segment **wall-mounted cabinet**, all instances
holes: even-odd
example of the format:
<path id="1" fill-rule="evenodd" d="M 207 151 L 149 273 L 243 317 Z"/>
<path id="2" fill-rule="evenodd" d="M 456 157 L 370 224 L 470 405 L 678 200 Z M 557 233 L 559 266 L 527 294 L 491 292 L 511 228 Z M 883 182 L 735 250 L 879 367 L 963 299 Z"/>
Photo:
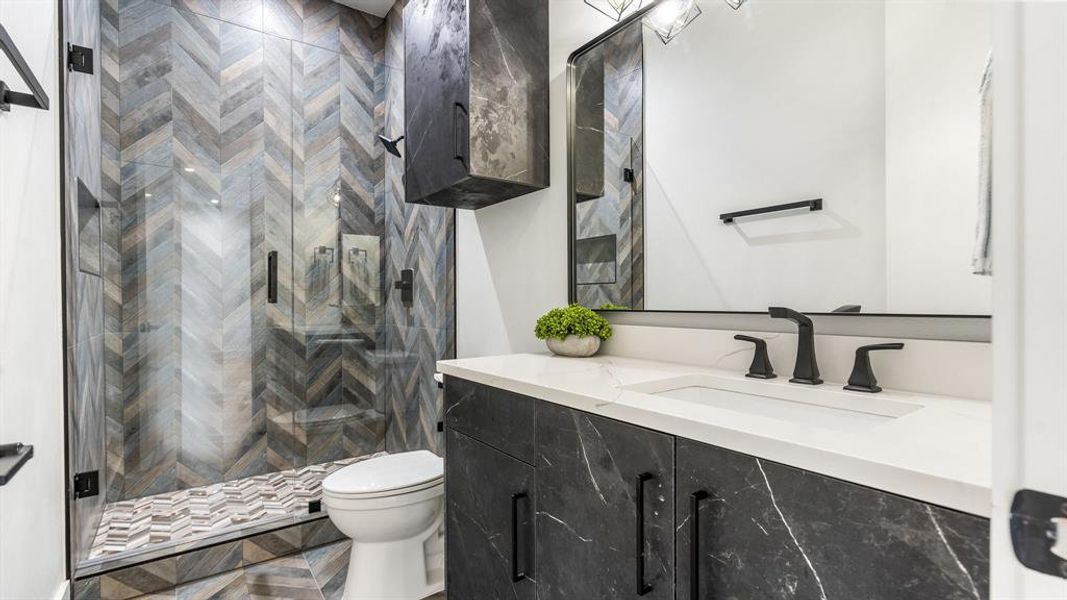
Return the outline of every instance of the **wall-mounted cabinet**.
<path id="1" fill-rule="evenodd" d="M 548 0 L 414 0 L 405 6 L 405 185 L 407 202 L 474 210 L 549 186 L 548 77 Z"/>

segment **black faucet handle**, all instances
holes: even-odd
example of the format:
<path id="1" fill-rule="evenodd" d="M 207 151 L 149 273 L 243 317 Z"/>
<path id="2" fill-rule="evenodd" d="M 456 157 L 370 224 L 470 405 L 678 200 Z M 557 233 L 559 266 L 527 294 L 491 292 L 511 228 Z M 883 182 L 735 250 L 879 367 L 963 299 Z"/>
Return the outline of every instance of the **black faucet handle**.
<path id="1" fill-rule="evenodd" d="M 746 377 L 762 379 L 772 379 L 777 377 L 773 370 L 769 357 L 766 340 L 761 338 L 739 334 L 736 334 L 733 339 L 753 343 L 755 346 L 754 356 Z"/>
<path id="2" fill-rule="evenodd" d="M 848 382 L 844 389 L 854 391 L 870 393 L 877 393 L 883 390 L 878 384 L 872 368 L 869 355 L 870 351 L 889 350 L 899 350 L 904 348 L 904 343 L 894 342 L 868 345 L 857 348 L 854 366 Z"/>

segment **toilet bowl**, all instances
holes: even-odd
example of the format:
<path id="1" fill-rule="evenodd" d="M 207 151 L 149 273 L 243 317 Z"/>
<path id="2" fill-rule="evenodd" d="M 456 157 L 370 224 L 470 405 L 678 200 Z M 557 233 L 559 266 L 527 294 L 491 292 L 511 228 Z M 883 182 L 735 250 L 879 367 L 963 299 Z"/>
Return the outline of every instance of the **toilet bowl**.
<path id="1" fill-rule="evenodd" d="M 355 463 L 330 474 L 323 482 L 323 501 L 330 519 L 341 532 L 353 540 L 343 600 L 419 600 L 444 590 L 443 529 L 444 507 L 443 460 L 429 451 L 414 451 L 383 456 Z"/>

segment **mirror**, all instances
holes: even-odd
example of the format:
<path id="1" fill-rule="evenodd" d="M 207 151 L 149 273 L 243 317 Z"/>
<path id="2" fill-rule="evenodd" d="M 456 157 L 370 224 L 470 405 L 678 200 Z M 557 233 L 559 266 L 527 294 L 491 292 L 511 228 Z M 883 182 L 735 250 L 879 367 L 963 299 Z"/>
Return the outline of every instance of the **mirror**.
<path id="1" fill-rule="evenodd" d="M 665 0 L 643 10 L 572 55 L 569 72 L 571 300 L 590 307 L 636 310 L 759 312 L 777 304 L 812 313 L 986 315 L 991 312 L 989 145 L 991 126 L 991 5 L 984 2 L 901 0 L 855 2 L 816 0 L 749 0 L 736 10 L 723 0 Z M 650 15 L 669 6 L 696 5 L 687 25 L 666 42 L 649 25 Z"/>

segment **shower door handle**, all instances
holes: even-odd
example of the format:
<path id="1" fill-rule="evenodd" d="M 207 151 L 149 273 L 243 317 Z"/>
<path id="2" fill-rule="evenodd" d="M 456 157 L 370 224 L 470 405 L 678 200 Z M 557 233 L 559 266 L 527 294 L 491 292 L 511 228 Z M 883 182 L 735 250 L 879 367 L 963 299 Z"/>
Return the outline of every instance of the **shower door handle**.
<path id="1" fill-rule="evenodd" d="M 276 304 L 278 300 L 278 252 L 274 250 L 268 252 L 267 259 L 267 267 L 268 271 L 267 278 L 267 300 L 268 304 Z"/>

